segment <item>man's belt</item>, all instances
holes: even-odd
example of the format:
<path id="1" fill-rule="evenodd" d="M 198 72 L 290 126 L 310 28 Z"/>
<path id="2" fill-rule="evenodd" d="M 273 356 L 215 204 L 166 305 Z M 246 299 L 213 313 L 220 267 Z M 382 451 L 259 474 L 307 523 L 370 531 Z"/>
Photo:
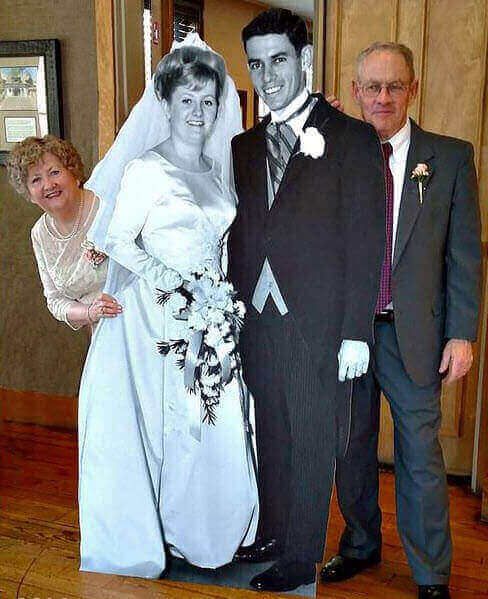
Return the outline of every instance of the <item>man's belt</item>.
<path id="1" fill-rule="evenodd" d="M 388 310 L 375 314 L 375 322 L 385 322 L 390 323 L 394 322 L 394 311 L 392 310 Z"/>

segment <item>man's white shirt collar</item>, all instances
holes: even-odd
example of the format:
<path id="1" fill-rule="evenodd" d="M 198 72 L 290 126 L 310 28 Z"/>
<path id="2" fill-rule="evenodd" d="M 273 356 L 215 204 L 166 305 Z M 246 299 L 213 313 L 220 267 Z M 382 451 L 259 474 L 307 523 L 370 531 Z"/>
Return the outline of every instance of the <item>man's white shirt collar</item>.
<path id="1" fill-rule="evenodd" d="M 281 122 L 285 121 L 305 104 L 309 96 L 309 91 L 305 88 L 288 106 L 278 111 L 271 111 L 271 122 Z M 289 120 L 288 123 L 297 137 L 302 130 L 305 123 L 310 113 L 312 102 L 308 107 L 295 117 Z"/>
<path id="2" fill-rule="evenodd" d="M 393 160 L 397 160 L 399 156 L 402 156 L 407 153 L 410 141 L 411 133 L 411 125 L 410 120 L 407 116 L 406 122 L 402 128 L 394 134 L 391 138 L 385 141 L 390 143 L 392 147 L 392 156 Z"/>

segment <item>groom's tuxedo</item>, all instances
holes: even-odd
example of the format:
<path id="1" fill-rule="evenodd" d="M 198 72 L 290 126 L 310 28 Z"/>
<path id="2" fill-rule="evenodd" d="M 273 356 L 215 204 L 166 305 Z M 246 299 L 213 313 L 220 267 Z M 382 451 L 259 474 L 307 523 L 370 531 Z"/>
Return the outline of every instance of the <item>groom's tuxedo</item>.
<path id="1" fill-rule="evenodd" d="M 266 130 L 270 118 L 233 139 L 233 156 L 238 205 L 237 217 L 231 229 L 229 241 L 229 274 L 248 307 L 248 316 L 241 340 L 245 378 L 255 398 L 261 509 L 261 535 L 277 537 L 286 556 L 303 561 L 321 561 L 336 450 L 344 451 L 349 425 L 350 409 L 349 384 L 338 385 L 338 353 L 342 339 L 372 341 L 373 318 L 384 246 L 384 189 L 383 166 L 377 135 L 370 126 L 336 111 L 318 94 L 304 128 L 316 127 L 325 140 L 325 155 L 315 159 L 299 152 L 299 140 L 288 163 L 271 207 L 268 202 Z M 280 314 L 270 295 L 261 314 L 252 306 L 252 297 L 267 258 L 289 312 Z"/>

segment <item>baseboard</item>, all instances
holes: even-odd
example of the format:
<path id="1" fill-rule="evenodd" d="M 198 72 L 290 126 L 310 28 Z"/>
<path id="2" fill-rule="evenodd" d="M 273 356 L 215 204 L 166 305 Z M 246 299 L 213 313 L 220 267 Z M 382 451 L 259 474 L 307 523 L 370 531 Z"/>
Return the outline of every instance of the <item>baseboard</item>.
<path id="1" fill-rule="evenodd" d="M 4 421 L 35 424 L 73 430 L 77 429 L 77 408 L 78 402 L 77 397 L 59 396 L 33 391 L 22 391 L 0 388 L 0 419 Z"/>

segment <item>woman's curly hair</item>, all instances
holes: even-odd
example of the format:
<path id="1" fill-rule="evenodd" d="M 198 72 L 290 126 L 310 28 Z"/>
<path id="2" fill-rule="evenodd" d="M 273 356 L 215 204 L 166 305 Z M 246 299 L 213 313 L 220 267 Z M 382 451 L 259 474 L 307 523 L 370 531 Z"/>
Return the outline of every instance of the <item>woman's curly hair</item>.
<path id="1" fill-rule="evenodd" d="M 27 199 L 29 198 L 29 194 L 27 186 L 28 169 L 38 163 L 46 153 L 50 153 L 57 157 L 64 166 L 71 171 L 74 177 L 79 180 L 81 186 L 85 181 L 84 166 L 81 157 L 75 148 L 69 141 L 61 139 L 53 135 L 46 135 L 43 137 L 28 137 L 20 142 L 16 143 L 9 155 L 7 162 L 7 169 L 10 182 L 16 191 Z"/>

